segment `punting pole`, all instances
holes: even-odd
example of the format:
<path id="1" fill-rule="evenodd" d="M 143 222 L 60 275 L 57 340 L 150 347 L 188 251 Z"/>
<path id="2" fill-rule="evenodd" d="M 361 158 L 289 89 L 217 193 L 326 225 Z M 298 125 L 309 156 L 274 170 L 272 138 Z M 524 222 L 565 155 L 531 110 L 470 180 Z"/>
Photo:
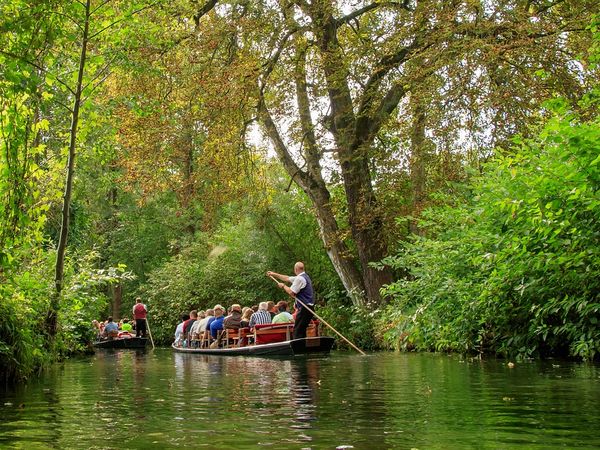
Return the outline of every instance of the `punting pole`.
<path id="1" fill-rule="evenodd" d="M 147 318 L 145 318 L 147 328 L 150 339 L 151 340 L 152 348 L 155 349 L 155 347 L 152 336 Z"/>
<path id="2" fill-rule="evenodd" d="M 363 351 L 350 341 L 344 336 L 325 320 L 317 314 L 310 308 L 299 299 L 296 297 L 293 298 L 297 301 L 304 307 L 311 312 L 316 317 L 338 335 L 346 342 L 357 351 L 363 355 L 367 355 Z M 268 276 L 278 284 L 281 282 L 276 279 L 270 275 Z"/>

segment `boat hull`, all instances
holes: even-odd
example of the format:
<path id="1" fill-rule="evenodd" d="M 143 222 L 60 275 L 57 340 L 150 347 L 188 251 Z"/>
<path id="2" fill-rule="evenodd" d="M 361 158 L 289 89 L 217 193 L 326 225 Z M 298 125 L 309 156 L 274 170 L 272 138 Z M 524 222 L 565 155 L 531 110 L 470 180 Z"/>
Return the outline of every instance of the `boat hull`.
<path id="1" fill-rule="evenodd" d="M 93 346 L 97 348 L 116 349 L 140 349 L 145 348 L 148 342 L 148 338 L 132 337 L 134 338 L 117 338 L 109 340 L 97 341 L 93 343 Z"/>
<path id="2" fill-rule="evenodd" d="M 222 348 L 217 348 L 213 349 L 207 348 L 184 348 L 171 345 L 174 351 L 182 353 L 205 354 L 212 355 L 235 356 L 292 356 L 305 354 L 324 353 L 329 353 L 335 341 L 334 337 L 320 336 L 318 337 L 309 337 L 281 342 L 256 345 L 251 345 L 242 347 Z"/>

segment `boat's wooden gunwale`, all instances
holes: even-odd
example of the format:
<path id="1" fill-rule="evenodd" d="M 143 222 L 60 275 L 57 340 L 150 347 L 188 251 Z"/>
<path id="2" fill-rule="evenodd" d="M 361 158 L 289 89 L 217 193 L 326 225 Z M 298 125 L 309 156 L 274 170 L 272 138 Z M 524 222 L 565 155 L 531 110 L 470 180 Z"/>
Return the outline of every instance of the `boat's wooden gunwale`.
<path id="1" fill-rule="evenodd" d="M 280 342 L 255 345 L 251 345 L 240 347 L 218 348 L 213 349 L 207 348 L 189 348 L 179 347 L 172 345 L 173 350 L 177 352 L 189 354 L 221 355 L 226 356 L 267 356 L 271 355 L 276 356 L 293 356 L 298 354 L 317 353 L 328 353 L 331 349 L 334 342 L 334 338 L 323 336 L 311 337 Z"/>

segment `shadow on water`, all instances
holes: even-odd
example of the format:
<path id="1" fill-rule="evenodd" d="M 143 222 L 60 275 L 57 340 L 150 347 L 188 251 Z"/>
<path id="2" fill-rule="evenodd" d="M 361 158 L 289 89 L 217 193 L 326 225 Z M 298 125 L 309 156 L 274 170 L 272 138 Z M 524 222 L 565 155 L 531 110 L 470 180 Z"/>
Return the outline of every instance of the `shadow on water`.
<path id="1" fill-rule="evenodd" d="M 164 349 L 153 351 L 104 350 L 89 358 L 75 359 L 56 366 L 40 380 L 0 393 L 0 448 L 180 448 L 195 447 L 218 448 L 335 448 L 342 445 L 360 448 L 599 448 L 600 441 L 595 432 L 600 419 L 597 402 L 600 397 L 600 372 L 595 365 L 543 362 L 518 364 L 513 370 L 499 361 L 479 361 L 436 355 L 374 354 L 367 357 L 337 352 L 327 358 L 309 357 L 281 359 L 180 354 Z"/>

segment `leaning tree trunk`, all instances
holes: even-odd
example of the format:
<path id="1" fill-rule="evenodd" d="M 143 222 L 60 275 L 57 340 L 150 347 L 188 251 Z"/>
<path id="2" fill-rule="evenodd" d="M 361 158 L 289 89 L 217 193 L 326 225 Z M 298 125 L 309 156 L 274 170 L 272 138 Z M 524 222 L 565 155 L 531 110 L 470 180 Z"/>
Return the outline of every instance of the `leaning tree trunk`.
<path id="1" fill-rule="evenodd" d="M 317 6 L 311 11 L 313 18 L 319 26 L 319 45 L 322 57 L 322 66 L 325 77 L 331 108 L 333 126 L 331 130 L 335 140 L 343 178 L 348 207 L 352 236 L 356 244 L 366 296 L 369 302 L 375 305 L 381 303 L 380 288 L 384 285 L 392 282 L 391 270 L 386 267 L 379 269 L 373 268 L 371 264 L 381 261 L 386 255 L 383 221 L 373 189 L 372 179 L 369 167 L 369 151 L 378 126 L 366 111 L 373 109 L 364 105 L 374 101 L 370 93 L 363 100 L 357 116 L 348 81 L 344 74 L 343 56 L 337 38 L 337 23 L 326 9 L 322 10 Z"/>
<path id="2" fill-rule="evenodd" d="M 87 0 L 85 4 L 85 16 L 78 71 L 78 75 L 74 98 L 70 130 L 70 138 L 65 188 L 63 200 L 61 227 L 57 251 L 57 255 L 55 267 L 55 290 L 51 298 L 47 319 L 46 329 L 50 337 L 55 337 L 57 330 L 57 317 L 64 280 L 64 264 L 69 227 L 70 215 L 70 204 L 71 200 L 74 171 L 74 166 L 76 151 L 77 133 L 83 86 L 83 81 L 89 33 L 90 13 L 90 8 L 91 0 Z"/>

